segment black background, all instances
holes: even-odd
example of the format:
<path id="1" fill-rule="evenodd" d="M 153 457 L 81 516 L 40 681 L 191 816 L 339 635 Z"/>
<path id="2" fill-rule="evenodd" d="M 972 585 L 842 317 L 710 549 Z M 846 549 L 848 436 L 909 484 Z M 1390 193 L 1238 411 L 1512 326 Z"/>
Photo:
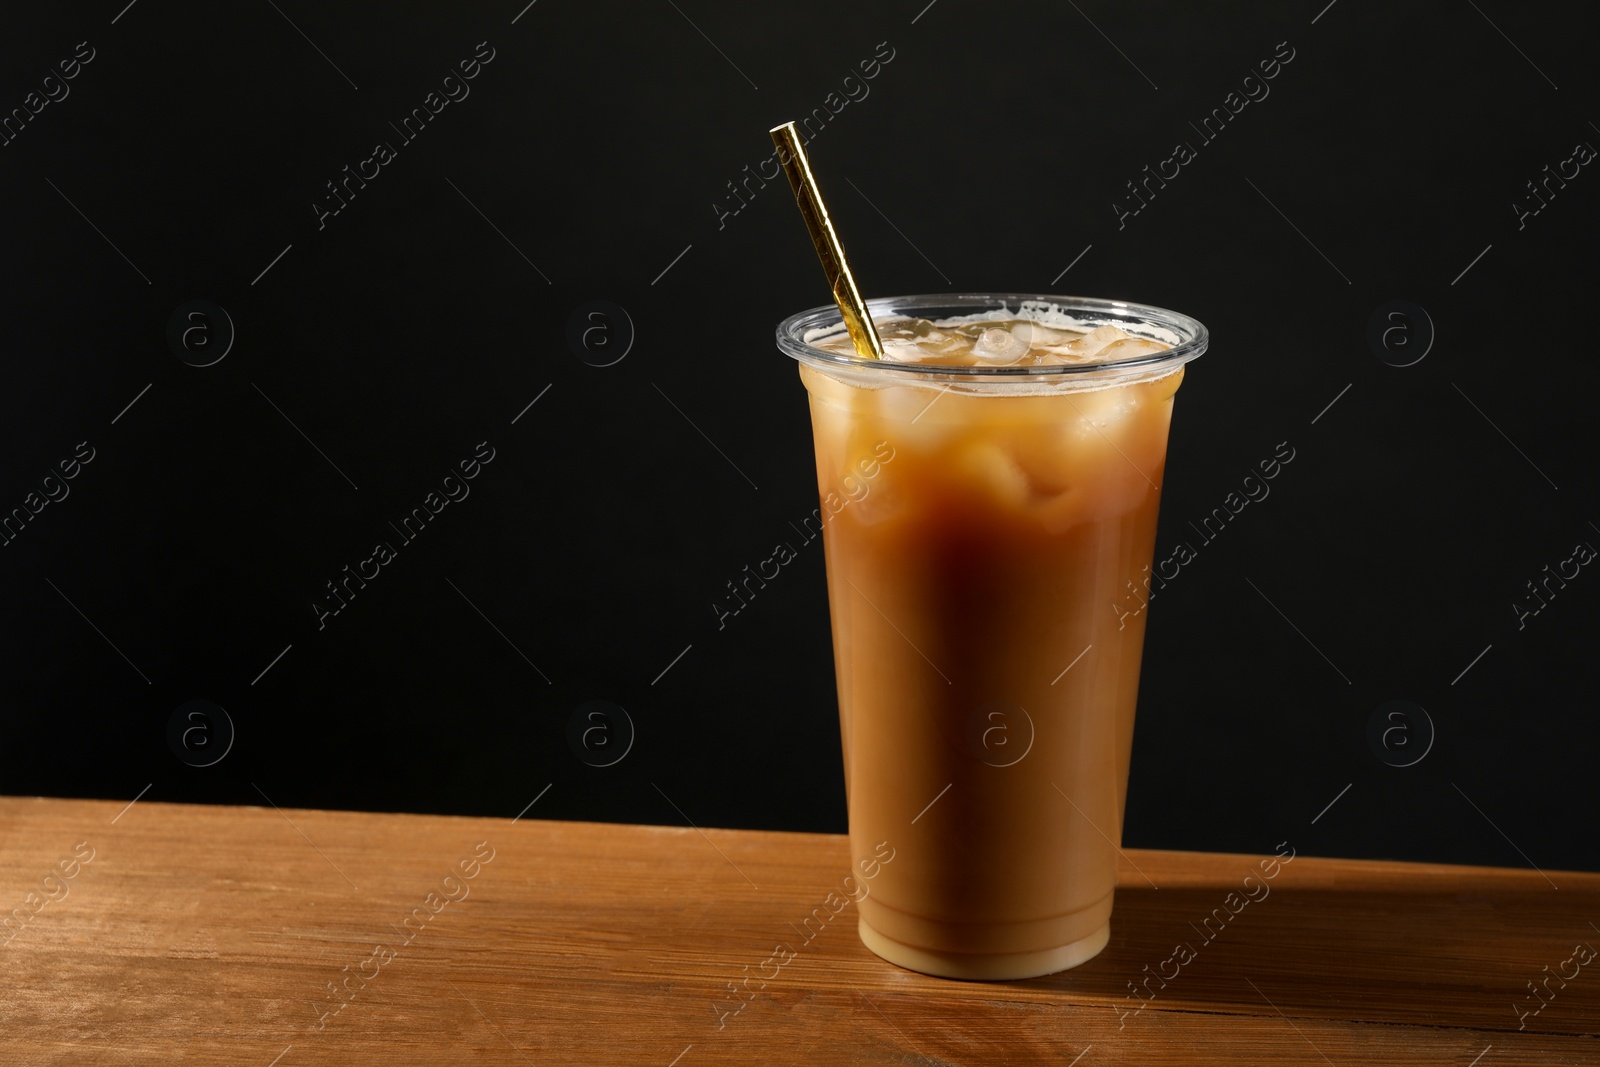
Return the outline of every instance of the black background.
<path id="1" fill-rule="evenodd" d="M 1563 5 L 1310 3 L 740 5 L 717 2 L 417 6 L 113 2 L 7 11 L 0 107 L 9 112 L 85 40 L 95 57 L 0 153 L 0 202 L 5 205 L 1 508 L 10 512 L 83 440 L 96 456 L 1 552 L 0 792 L 413 811 L 533 817 L 843 831 L 845 814 L 821 549 L 814 545 L 720 631 L 712 603 L 817 504 L 805 395 L 771 328 L 828 293 L 782 179 L 734 205 L 726 185 L 771 153 L 768 127 L 818 108 L 875 51 L 892 57 L 810 146 L 867 295 L 963 290 L 1085 293 L 1175 307 L 1208 324 L 1213 348 L 1189 370 L 1174 416 L 1158 556 L 1287 440 L 1296 459 L 1152 605 L 1125 835 L 1128 845 L 1261 852 L 1292 835 L 1300 852 L 1597 870 L 1593 648 L 1599 579 L 1585 569 L 1519 631 L 1512 601 L 1582 540 L 1600 546 L 1589 419 L 1597 373 L 1583 336 L 1594 297 L 1597 178 L 1587 166 L 1518 227 L 1526 183 L 1599 139 L 1590 23 Z M 496 458 L 322 630 L 312 602 L 484 440 Z M 172 311 L 196 298 L 225 307 L 238 335 L 221 363 L 187 366 L 165 340 Z M 198 698 L 223 706 L 238 734 L 220 763 L 189 767 L 166 740 L 173 709 Z M 566 742 L 569 717 L 591 699 L 624 706 L 638 734 L 620 763 L 593 768 Z M 1373 711 L 1397 698 L 1425 707 L 1437 734 L 1421 763 L 1387 767 L 1367 740 Z M 1395 368 L 1367 343 L 1369 316 L 1395 298 L 1424 307 L 1437 335 L 1422 362 Z M 573 310 L 594 299 L 624 307 L 637 335 L 620 363 L 588 366 L 566 341 Z M 495 57 L 411 144 L 392 129 L 482 43 Z M 1281 45 L 1294 56 L 1210 144 L 1192 128 Z M 313 205 L 381 140 L 398 156 L 321 228 Z M 1121 227 L 1113 202 L 1182 140 L 1198 155 Z"/>

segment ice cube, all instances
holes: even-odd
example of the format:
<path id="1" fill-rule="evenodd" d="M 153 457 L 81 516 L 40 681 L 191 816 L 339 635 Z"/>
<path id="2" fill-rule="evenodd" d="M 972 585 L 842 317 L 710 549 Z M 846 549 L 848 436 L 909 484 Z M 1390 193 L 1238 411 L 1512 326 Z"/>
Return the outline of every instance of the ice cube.
<path id="1" fill-rule="evenodd" d="M 1031 321 L 1021 321 L 1013 324 L 1010 330 L 1032 346 L 1039 346 L 1063 344 L 1073 339 L 1076 335 L 1053 329 Z"/>
<path id="2" fill-rule="evenodd" d="M 944 387 L 914 386 L 895 386 L 874 390 L 877 413 L 886 432 L 904 436 L 908 446 L 920 449 L 932 448 L 960 426 L 960 410 L 951 411 L 952 399 Z M 901 436 L 894 436 L 897 447 Z"/>
<path id="3" fill-rule="evenodd" d="M 926 336 L 936 328 L 930 320 L 918 318 L 898 318 L 875 323 L 881 338 L 886 342 L 892 339 L 896 340 L 913 341 Z"/>
<path id="4" fill-rule="evenodd" d="M 972 445 L 962 450 L 957 461 L 958 469 L 969 479 L 979 484 L 990 494 L 1008 506 L 1022 507 L 1030 496 L 1029 482 L 1026 474 L 1010 455 L 997 445 L 985 442 Z"/>
<path id="5" fill-rule="evenodd" d="M 800 374 L 815 407 L 819 406 L 834 411 L 849 412 L 854 409 L 859 391 L 848 383 L 807 365 L 801 365 Z"/>
<path id="6" fill-rule="evenodd" d="M 1081 463 L 1075 450 L 1061 446 L 1059 425 L 1051 424 L 1039 427 L 1028 433 L 1020 433 L 1011 440 L 1011 454 L 1028 478 L 1030 493 L 1036 502 L 1070 489 L 1078 478 Z"/>
<path id="7" fill-rule="evenodd" d="M 1039 502 L 1033 511 L 1047 531 L 1053 534 L 1061 534 L 1082 520 L 1085 504 L 1085 495 L 1070 488 Z"/>
<path id="8" fill-rule="evenodd" d="M 863 525 L 872 526 L 896 519 L 905 514 L 907 507 L 906 495 L 896 478 L 880 470 L 880 476 L 874 480 L 861 483 L 866 487 L 866 492 L 851 504 L 855 520 Z"/>
<path id="9" fill-rule="evenodd" d="M 991 327 L 983 331 L 976 340 L 972 349 L 973 355 L 988 364 L 1005 365 L 1016 363 L 1029 353 L 1029 344 L 1026 336 L 998 327 Z"/>
<path id="10" fill-rule="evenodd" d="M 1138 407 L 1138 397 L 1130 390 L 1122 388 L 1111 388 L 1077 394 L 1070 399 L 1079 418 L 1073 420 L 1070 429 L 1072 436 L 1081 441 L 1101 437 L 1107 429 L 1115 426 Z"/>
<path id="11" fill-rule="evenodd" d="M 1069 354 L 1080 358 L 1097 356 L 1102 348 L 1114 342 L 1131 336 L 1113 325 L 1102 325 L 1080 338 L 1064 346 Z"/>
<path id="12" fill-rule="evenodd" d="M 1107 344 L 1096 353 L 1096 359 L 1104 361 L 1131 359 L 1168 350 L 1169 346 L 1159 342 L 1137 337 L 1126 337 Z"/>
<path id="13" fill-rule="evenodd" d="M 886 358 L 895 362 L 932 362 L 964 352 L 965 342 L 955 331 L 936 326 L 931 320 L 917 318 L 901 318 L 888 320 L 878 325 L 880 337 L 884 343 Z"/>
<path id="14" fill-rule="evenodd" d="M 893 337 L 883 337 L 883 359 L 892 362 L 906 362 L 911 363 L 920 362 L 926 355 L 924 349 L 913 340 Z"/>
<path id="15" fill-rule="evenodd" d="M 934 328 L 925 335 L 918 338 L 917 343 L 924 353 L 937 359 L 961 356 L 967 352 L 969 343 L 965 338 L 958 334 Z"/>
<path id="16" fill-rule="evenodd" d="M 1040 346 L 1032 350 L 1033 362 L 1040 365 L 1062 365 L 1078 362 L 1064 346 Z"/>

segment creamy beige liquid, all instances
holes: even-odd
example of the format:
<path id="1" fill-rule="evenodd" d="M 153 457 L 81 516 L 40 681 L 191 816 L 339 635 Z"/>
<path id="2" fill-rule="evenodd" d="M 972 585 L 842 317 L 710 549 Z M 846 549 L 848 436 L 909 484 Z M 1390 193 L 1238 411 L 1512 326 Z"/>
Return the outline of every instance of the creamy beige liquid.
<path id="1" fill-rule="evenodd" d="M 1108 937 L 1146 613 L 1129 613 L 1130 582 L 1151 562 L 1172 401 L 1183 371 L 1107 389 L 987 396 L 921 383 L 872 388 L 890 375 L 868 378 L 801 365 L 809 392 L 822 496 L 862 482 L 862 459 L 877 460 L 866 494 L 839 509 L 824 527 L 853 858 L 860 862 L 885 840 L 897 851 L 859 903 L 862 939 L 879 955 L 916 970 L 964 978 L 1027 978 L 1077 964 L 1099 952 Z M 914 321 L 881 326 L 890 360 L 944 364 L 1097 362 L 1165 349 L 1155 342 L 1109 338 L 1009 323 L 973 323 L 954 330 Z M 1026 342 L 1011 346 L 997 329 Z"/>

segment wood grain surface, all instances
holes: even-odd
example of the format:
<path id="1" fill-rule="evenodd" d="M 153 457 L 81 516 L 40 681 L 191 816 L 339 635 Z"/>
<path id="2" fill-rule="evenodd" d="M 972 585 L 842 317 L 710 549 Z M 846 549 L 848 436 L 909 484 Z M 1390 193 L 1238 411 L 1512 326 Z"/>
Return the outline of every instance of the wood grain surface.
<path id="1" fill-rule="evenodd" d="M 950 982 L 903 971 L 872 956 L 857 939 L 854 906 L 802 927 L 849 873 L 842 836 L 557 822 L 0 797 L 0 1064 L 248 1064 L 257 1067 L 355 1063 L 616 1064 L 1109 1064 L 1600 1064 L 1600 932 L 1600 875 L 1318 859 L 1299 854 L 1264 878 L 1261 857 L 1129 850 L 1122 866 L 1110 946 L 1086 966 L 1044 979 L 1009 983 Z"/>

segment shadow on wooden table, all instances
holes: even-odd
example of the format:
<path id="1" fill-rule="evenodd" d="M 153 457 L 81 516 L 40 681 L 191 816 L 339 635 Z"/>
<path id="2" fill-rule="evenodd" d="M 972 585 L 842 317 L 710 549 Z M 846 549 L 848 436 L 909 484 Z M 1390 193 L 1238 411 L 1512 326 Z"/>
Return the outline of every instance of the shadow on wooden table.
<path id="1" fill-rule="evenodd" d="M 1523 877 L 1514 886 L 1488 872 L 1463 867 L 1461 876 L 1410 883 L 1351 877 L 1349 887 L 1334 888 L 1251 882 L 1256 900 L 1242 886 L 1166 887 L 1124 884 L 1118 887 L 1110 942 L 1101 955 L 1078 968 L 1015 985 L 1106 999 L 1121 1014 L 1156 1008 L 1260 1012 L 1446 1026 L 1591 1034 L 1600 1016 L 1600 963 L 1592 946 L 1600 946 L 1600 877 L 1553 874 L 1562 887 Z"/>

